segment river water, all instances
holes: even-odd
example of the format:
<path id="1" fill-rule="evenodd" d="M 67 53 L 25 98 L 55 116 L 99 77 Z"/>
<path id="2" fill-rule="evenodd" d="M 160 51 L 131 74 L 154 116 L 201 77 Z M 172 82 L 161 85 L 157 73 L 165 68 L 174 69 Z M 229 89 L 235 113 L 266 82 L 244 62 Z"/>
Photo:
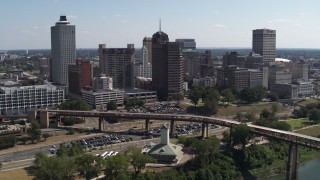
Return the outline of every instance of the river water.
<path id="1" fill-rule="evenodd" d="M 303 163 L 301 163 L 299 164 L 298 171 L 298 180 L 320 180 L 320 157 L 317 158 Z M 286 174 L 284 173 L 282 174 L 281 174 L 268 178 L 270 180 L 284 180 L 286 176 Z"/>

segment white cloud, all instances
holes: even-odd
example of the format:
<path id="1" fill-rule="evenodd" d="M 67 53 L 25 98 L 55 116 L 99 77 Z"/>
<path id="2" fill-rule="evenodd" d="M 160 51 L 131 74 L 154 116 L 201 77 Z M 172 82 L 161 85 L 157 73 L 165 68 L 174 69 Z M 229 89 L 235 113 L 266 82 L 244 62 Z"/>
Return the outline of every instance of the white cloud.
<path id="1" fill-rule="evenodd" d="M 121 23 L 127 23 L 127 20 L 122 20 Z"/>

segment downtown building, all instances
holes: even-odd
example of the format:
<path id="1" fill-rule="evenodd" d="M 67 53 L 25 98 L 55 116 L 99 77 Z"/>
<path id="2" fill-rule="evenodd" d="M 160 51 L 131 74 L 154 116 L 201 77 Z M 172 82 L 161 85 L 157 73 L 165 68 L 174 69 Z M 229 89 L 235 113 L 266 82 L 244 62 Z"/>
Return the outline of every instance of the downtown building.
<path id="1" fill-rule="evenodd" d="M 175 42 L 170 42 L 167 34 L 161 31 L 160 27 L 159 31 L 153 34 L 152 41 L 152 84 L 153 88 L 157 93 L 158 99 L 162 100 L 166 100 L 170 98 L 173 94 L 178 93 L 183 93 L 183 61 L 180 46 L 179 48 L 179 43 Z"/>
<path id="2" fill-rule="evenodd" d="M 75 64 L 76 58 L 76 53 L 75 26 L 70 24 L 67 20 L 66 16 L 60 16 L 60 20 L 53 26 L 51 28 L 51 52 L 52 56 L 51 67 L 51 74 L 52 82 L 55 84 L 68 86 L 68 64 Z"/>
<path id="3" fill-rule="evenodd" d="M 1 114 L 25 114 L 31 110 L 35 110 L 42 107 L 53 108 L 61 104 L 64 100 L 64 90 L 56 86 L 48 84 L 48 85 L 23 86 L 9 87 L 0 87 L 0 108 Z"/>
<path id="4" fill-rule="evenodd" d="M 148 59 L 149 57 L 149 53 L 148 48 L 144 45 L 141 50 L 141 57 L 140 55 L 141 61 L 139 62 L 135 62 L 134 67 L 134 77 L 140 77 L 151 78 L 152 76 L 152 68 L 151 64 Z"/>
<path id="5" fill-rule="evenodd" d="M 91 87 L 92 85 L 92 67 L 90 62 L 88 61 L 76 60 L 76 64 L 70 64 L 68 67 L 69 88 L 69 96 L 75 98 L 80 98 L 81 96 L 81 89 L 85 88 L 86 87 Z"/>
<path id="6" fill-rule="evenodd" d="M 276 49 L 276 32 L 275 30 L 265 29 L 255 29 L 257 30 L 253 30 L 252 49 L 253 52 L 261 55 L 262 57 L 263 55 L 263 63 L 267 64 L 265 63 L 273 62 L 275 61 Z"/>
<path id="7" fill-rule="evenodd" d="M 106 48 L 106 44 L 100 44 L 99 47 L 99 57 L 100 65 L 99 63 L 100 72 L 101 72 L 107 76 L 112 77 L 113 81 L 113 88 L 118 89 L 129 89 L 134 87 L 134 54 L 135 50 L 133 44 L 129 44 L 128 43 L 127 48 Z"/>

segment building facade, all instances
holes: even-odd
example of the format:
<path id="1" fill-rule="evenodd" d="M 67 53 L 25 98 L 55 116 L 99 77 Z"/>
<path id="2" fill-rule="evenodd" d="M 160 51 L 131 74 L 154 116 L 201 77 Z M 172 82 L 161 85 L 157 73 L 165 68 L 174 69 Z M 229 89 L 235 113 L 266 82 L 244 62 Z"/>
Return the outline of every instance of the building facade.
<path id="1" fill-rule="evenodd" d="M 166 100 L 170 97 L 175 93 L 183 93 L 183 61 L 181 51 L 178 43 L 174 42 L 170 42 L 167 34 L 161 31 L 161 29 L 153 35 L 152 40 L 152 83 L 153 89 L 157 91 L 158 98 L 161 100 Z"/>
<path id="2" fill-rule="evenodd" d="M 253 30 L 252 50 L 255 53 L 257 53 L 263 56 L 263 62 L 266 63 L 273 62 L 275 61 L 276 49 L 276 32 L 275 30 L 267 29 L 255 29 L 257 30 Z"/>
<path id="3" fill-rule="evenodd" d="M 119 89 L 133 88 L 134 86 L 134 67 L 133 69 L 134 62 L 134 54 L 135 50 L 133 44 L 129 44 L 128 43 L 127 48 L 108 48 L 100 49 L 99 52 L 102 51 L 103 65 L 104 74 L 113 78 L 113 87 Z M 103 47 L 103 45 L 100 46 Z"/>
<path id="4" fill-rule="evenodd" d="M 269 67 L 268 72 L 269 70 L 268 84 L 269 86 L 273 84 L 288 84 L 292 82 L 292 75 L 290 71 L 283 66 L 281 65 L 273 65 Z"/>
<path id="5" fill-rule="evenodd" d="M 148 60 L 149 56 L 148 50 L 146 46 L 143 46 L 141 50 L 141 62 L 138 62 L 134 64 L 134 77 L 140 76 L 139 77 L 151 78 L 152 76 L 152 67 Z"/>
<path id="6" fill-rule="evenodd" d="M 60 16 L 60 20 L 53 26 L 51 28 L 51 48 L 52 60 L 51 64 L 52 72 L 51 76 L 52 78 L 52 82 L 61 85 L 68 85 L 68 65 L 71 64 L 75 64 L 76 58 L 76 43 L 75 34 L 76 34 L 74 25 L 70 25 L 70 22 L 68 22 L 66 16 Z"/>
<path id="7" fill-rule="evenodd" d="M 298 94 L 298 86 L 291 84 L 273 84 L 270 86 L 270 90 L 272 93 L 276 93 L 278 94 L 280 99 L 294 99 L 299 97 Z"/>
<path id="8" fill-rule="evenodd" d="M 36 85 L 34 86 L 28 86 L 6 87 L 0 87 L 0 109 L 2 114 L 24 114 L 31 110 L 37 109 L 41 107 L 46 107 L 51 108 L 61 104 L 64 100 L 64 90 L 57 87 L 53 85 Z"/>
<path id="9" fill-rule="evenodd" d="M 104 74 L 100 74 L 98 77 L 94 77 L 93 80 L 93 91 L 106 90 L 113 90 L 113 81 L 112 77 L 108 77 Z"/>
<path id="10" fill-rule="evenodd" d="M 150 37 L 145 37 L 143 40 L 143 46 L 145 46 L 147 48 L 148 52 L 148 61 L 151 65 L 152 63 L 152 38 Z"/>
<path id="11" fill-rule="evenodd" d="M 81 97 L 81 89 L 85 87 L 91 87 L 92 85 L 92 67 L 90 62 L 88 61 L 77 60 L 76 64 L 68 66 L 69 89 L 69 95 L 75 98 L 80 97 Z"/>
<path id="12" fill-rule="evenodd" d="M 111 102 L 115 102 L 118 106 L 124 104 L 124 92 L 119 90 L 100 90 L 95 92 L 82 89 L 81 92 L 82 96 L 82 100 L 86 102 L 88 104 L 93 108 L 95 109 L 97 108 L 101 108 L 105 109 L 107 103 L 113 101 Z"/>
<path id="13" fill-rule="evenodd" d="M 183 49 L 196 49 L 196 44 L 195 39 L 176 39 L 175 42 L 179 43 L 180 48 Z"/>

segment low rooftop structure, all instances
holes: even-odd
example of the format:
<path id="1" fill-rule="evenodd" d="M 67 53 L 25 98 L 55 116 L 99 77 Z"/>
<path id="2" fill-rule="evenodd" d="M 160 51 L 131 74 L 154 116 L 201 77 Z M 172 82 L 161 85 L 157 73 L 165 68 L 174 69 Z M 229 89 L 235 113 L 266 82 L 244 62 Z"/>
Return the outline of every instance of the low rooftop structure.
<path id="1" fill-rule="evenodd" d="M 177 163 L 181 158 L 183 154 L 181 146 L 175 145 L 169 142 L 169 132 L 170 126 L 169 124 L 165 124 L 161 126 L 161 139 L 160 143 L 152 147 L 148 154 L 157 160 L 158 163 L 166 164 Z"/>

